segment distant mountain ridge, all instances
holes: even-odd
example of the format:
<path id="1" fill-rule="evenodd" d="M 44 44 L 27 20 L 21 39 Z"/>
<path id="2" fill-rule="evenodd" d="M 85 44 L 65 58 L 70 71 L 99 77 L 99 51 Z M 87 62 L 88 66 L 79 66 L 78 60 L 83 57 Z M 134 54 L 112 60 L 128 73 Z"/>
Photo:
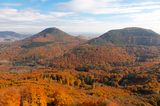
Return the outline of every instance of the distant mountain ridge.
<path id="1" fill-rule="evenodd" d="M 128 27 L 128 28 L 113 30 L 109 31 L 106 33 L 105 33 L 99 37 L 91 40 L 87 43 L 91 44 L 95 44 L 102 45 L 107 44 L 124 45 L 140 45 L 151 46 L 155 46 L 160 45 L 160 35 L 157 33 L 151 30 L 142 28 L 134 27 Z"/>
<path id="2" fill-rule="evenodd" d="M 8 42 L 13 41 L 20 40 L 24 38 L 24 35 L 11 31 L 0 31 L 0 42 Z"/>
<path id="3" fill-rule="evenodd" d="M 96 38 L 88 35 L 84 36 L 86 35 L 79 35 L 75 37 L 86 40 L 90 40 L 94 38 Z"/>
<path id="4" fill-rule="evenodd" d="M 21 35 L 21 34 L 11 31 L 0 31 L 0 37 L 12 36 L 16 37 L 20 37 Z"/>

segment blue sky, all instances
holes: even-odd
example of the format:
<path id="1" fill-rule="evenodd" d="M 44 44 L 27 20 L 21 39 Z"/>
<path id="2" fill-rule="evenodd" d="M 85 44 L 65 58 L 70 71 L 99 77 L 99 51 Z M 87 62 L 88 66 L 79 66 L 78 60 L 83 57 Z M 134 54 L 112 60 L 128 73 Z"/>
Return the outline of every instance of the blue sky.
<path id="1" fill-rule="evenodd" d="M 128 27 L 142 27 L 155 30 L 160 33 L 160 0 L 0 0 L 0 30 L 10 30 L 19 32 L 24 33 L 35 33 L 40 31 L 48 27 L 57 27 L 67 32 L 74 33 L 103 33 L 111 29 L 114 29 Z"/>

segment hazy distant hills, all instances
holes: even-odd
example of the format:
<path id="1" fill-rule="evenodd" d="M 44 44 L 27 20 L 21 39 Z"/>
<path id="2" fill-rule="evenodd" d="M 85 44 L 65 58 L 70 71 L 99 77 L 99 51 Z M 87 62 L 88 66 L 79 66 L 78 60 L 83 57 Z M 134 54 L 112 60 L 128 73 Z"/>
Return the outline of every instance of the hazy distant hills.
<path id="1" fill-rule="evenodd" d="M 83 34 L 85 35 L 79 35 L 75 37 L 86 40 L 90 40 L 96 37 L 94 36 L 96 35 L 87 35 Z"/>
<path id="2" fill-rule="evenodd" d="M 109 32 L 105 33 L 99 37 L 96 38 L 89 41 L 89 44 L 95 44 L 100 45 L 111 44 L 120 45 L 118 46 L 123 45 L 133 46 L 138 45 L 151 46 L 155 46 L 160 45 L 160 35 L 157 33 L 151 30 L 147 29 L 140 28 L 134 27 L 130 27 L 128 28 L 120 29 L 108 31 Z"/>
<path id="3" fill-rule="evenodd" d="M 10 42 L 23 39 L 23 38 L 26 36 L 12 31 L 0 31 L 0 42 Z"/>

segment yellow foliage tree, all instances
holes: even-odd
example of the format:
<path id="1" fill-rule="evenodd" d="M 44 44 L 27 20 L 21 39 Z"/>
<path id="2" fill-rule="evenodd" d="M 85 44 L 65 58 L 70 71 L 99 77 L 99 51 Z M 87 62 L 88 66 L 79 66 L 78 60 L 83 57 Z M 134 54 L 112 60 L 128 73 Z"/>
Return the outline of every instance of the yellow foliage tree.
<path id="1" fill-rule="evenodd" d="M 62 91 L 57 91 L 53 94 L 54 100 L 53 102 L 54 106 L 71 106 L 73 103 L 73 99 Z"/>

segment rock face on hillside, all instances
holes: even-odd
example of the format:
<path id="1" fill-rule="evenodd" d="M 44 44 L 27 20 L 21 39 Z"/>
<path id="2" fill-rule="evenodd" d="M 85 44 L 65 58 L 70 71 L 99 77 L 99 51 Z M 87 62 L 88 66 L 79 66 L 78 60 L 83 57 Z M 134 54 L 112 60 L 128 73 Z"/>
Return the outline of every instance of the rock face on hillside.
<path id="1" fill-rule="evenodd" d="M 101 45 L 110 44 L 120 45 L 125 45 L 129 46 L 127 45 L 133 46 L 137 45 L 152 46 L 156 46 L 160 45 L 160 35 L 157 33 L 151 30 L 147 29 L 140 28 L 134 27 L 130 27 L 128 28 L 120 29 L 108 31 L 109 32 L 105 33 L 99 37 L 91 40 L 87 43 L 92 44 Z"/>

